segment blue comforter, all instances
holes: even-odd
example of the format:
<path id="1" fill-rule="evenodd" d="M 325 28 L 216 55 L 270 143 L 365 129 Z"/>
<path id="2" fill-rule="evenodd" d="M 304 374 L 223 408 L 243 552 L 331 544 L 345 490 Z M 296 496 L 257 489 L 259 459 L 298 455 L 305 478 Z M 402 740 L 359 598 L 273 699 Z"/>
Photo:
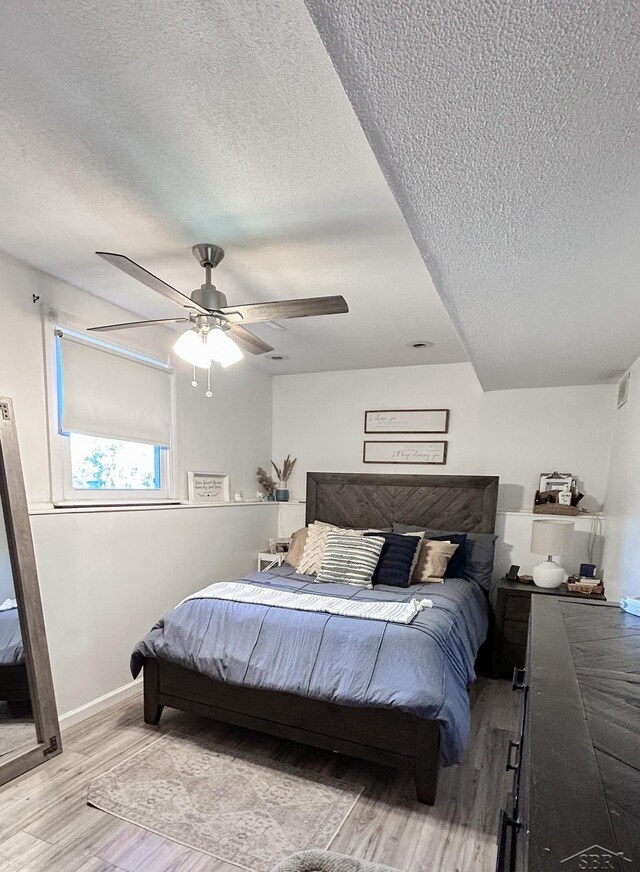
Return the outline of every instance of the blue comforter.
<path id="1" fill-rule="evenodd" d="M 24 653 L 17 607 L 0 611 L 0 665 L 15 665 L 24 662 Z"/>
<path id="2" fill-rule="evenodd" d="M 488 629 L 488 606 L 486 594 L 473 582 L 452 578 L 441 584 L 412 585 L 409 589 L 380 586 L 368 590 L 342 584 L 321 584 L 286 565 L 261 573 L 255 573 L 242 580 L 276 588 L 359 599 L 408 601 L 414 597 L 432 599 L 434 608 L 424 610 L 408 625 L 218 600 L 198 599 L 185 602 L 165 616 L 135 648 L 131 660 L 132 675 L 138 676 L 145 657 L 162 659 L 228 683 L 285 692 L 349 706 L 380 707 L 398 709 L 441 724 L 441 759 L 446 766 L 460 761 L 470 730 L 470 712 L 467 685 L 475 679 L 474 660 Z"/>

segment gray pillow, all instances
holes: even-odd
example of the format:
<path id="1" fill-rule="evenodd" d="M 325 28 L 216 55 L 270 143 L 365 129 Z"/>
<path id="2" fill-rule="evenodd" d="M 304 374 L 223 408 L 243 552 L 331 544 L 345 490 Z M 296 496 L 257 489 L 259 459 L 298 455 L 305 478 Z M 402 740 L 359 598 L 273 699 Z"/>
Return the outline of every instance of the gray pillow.
<path id="1" fill-rule="evenodd" d="M 467 533 L 465 566 L 463 577 L 467 580 L 475 581 L 483 588 L 488 591 L 491 584 L 493 568 L 496 534 Z M 394 523 L 393 533 L 401 534 L 415 532 L 423 532 L 427 538 L 431 535 L 444 536 L 462 532 L 463 531 L 445 531 L 419 526 Z"/>

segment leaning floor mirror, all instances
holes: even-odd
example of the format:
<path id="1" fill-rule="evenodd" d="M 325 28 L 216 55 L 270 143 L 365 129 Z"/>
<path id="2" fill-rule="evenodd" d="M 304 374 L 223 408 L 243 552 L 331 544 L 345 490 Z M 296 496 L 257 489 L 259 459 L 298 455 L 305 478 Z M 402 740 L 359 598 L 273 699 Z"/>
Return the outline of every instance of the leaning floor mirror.
<path id="1" fill-rule="evenodd" d="M 29 518 L 12 400 L 0 396 L 0 498 L 4 523 L 0 525 L 0 785 L 43 762 L 61 751 L 60 734 Z"/>

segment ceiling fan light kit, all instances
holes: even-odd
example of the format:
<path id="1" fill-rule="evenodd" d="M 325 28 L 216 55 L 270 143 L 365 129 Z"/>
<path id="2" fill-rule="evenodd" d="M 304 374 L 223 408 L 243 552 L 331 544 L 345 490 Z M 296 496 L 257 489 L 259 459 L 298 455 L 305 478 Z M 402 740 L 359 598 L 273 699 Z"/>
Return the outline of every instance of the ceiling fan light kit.
<path id="1" fill-rule="evenodd" d="M 200 333 L 197 329 L 190 329 L 179 336 L 173 346 L 173 351 L 182 359 L 193 366 L 200 368 L 209 368 L 211 361 L 211 357 Z"/>
<path id="2" fill-rule="evenodd" d="M 173 350 L 179 357 L 195 367 L 207 369 L 213 360 L 225 368 L 243 359 L 243 352 L 238 346 L 227 334 L 223 327 L 218 324 L 213 324 L 199 324 L 194 328 L 189 329 L 178 338 L 173 346 Z"/>
<path id="3" fill-rule="evenodd" d="M 179 337 L 173 345 L 174 353 L 193 366 L 210 370 L 211 360 L 216 361 L 224 368 L 242 359 L 244 350 L 257 355 L 275 350 L 239 323 L 273 322 L 282 319 L 344 313 L 349 311 L 347 303 L 341 295 L 228 306 L 226 296 L 211 283 L 211 272 L 224 258 L 224 249 L 212 243 L 203 243 L 192 246 L 193 254 L 205 271 L 205 282 L 189 296 L 183 294 L 124 255 L 101 251 L 95 253 L 114 266 L 172 301 L 183 309 L 182 317 L 115 324 L 89 328 L 90 331 L 107 331 L 170 323 L 190 323 L 194 325 Z M 211 396 L 210 388 L 205 395 Z"/>
<path id="4" fill-rule="evenodd" d="M 242 351 L 221 327 L 215 327 L 209 331 L 206 340 L 206 348 L 212 359 L 217 362 L 224 368 L 242 360 L 244 356 Z"/>

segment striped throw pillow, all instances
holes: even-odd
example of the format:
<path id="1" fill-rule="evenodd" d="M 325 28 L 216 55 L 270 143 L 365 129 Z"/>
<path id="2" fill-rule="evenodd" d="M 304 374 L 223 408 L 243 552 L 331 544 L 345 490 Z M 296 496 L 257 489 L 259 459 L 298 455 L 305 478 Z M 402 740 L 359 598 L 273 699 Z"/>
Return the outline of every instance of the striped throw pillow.
<path id="1" fill-rule="evenodd" d="M 327 543 L 319 572 L 317 576 L 317 581 L 327 583 L 344 583 L 369 588 L 373 587 L 372 580 L 385 540 L 381 537 L 372 536 L 366 537 L 345 536 L 329 532 L 327 536 Z"/>

